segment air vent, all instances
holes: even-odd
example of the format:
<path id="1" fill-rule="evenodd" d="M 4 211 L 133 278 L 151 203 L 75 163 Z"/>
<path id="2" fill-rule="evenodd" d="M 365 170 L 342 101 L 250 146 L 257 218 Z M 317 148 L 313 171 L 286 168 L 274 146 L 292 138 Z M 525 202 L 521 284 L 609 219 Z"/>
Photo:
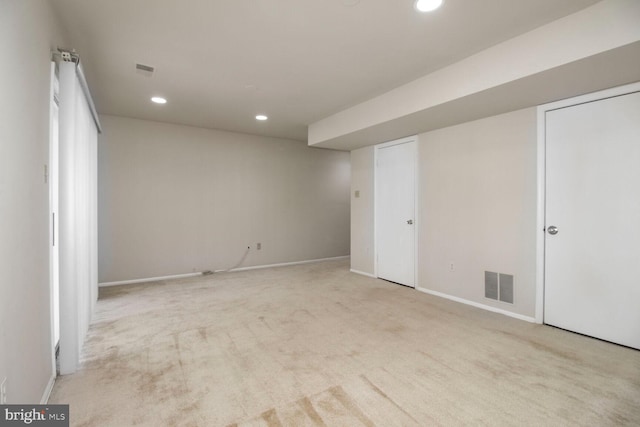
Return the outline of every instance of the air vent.
<path id="1" fill-rule="evenodd" d="M 141 64 L 137 63 L 139 64 L 136 64 L 136 72 L 147 76 L 151 76 L 153 73 L 155 69 L 154 67 L 147 65 Z"/>
<path id="2" fill-rule="evenodd" d="M 506 274 L 499 274 L 499 300 L 505 302 L 512 304 L 514 300 L 513 293 L 513 288 L 514 276 Z"/>
<path id="3" fill-rule="evenodd" d="M 491 299 L 498 300 L 498 273 L 485 271 L 485 297 Z"/>
<path id="4" fill-rule="evenodd" d="M 514 300 L 514 276 L 500 273 L 486 271 L 484 272 L 485 280 L 485 298 L 491 299 L 513 304 Z"/>

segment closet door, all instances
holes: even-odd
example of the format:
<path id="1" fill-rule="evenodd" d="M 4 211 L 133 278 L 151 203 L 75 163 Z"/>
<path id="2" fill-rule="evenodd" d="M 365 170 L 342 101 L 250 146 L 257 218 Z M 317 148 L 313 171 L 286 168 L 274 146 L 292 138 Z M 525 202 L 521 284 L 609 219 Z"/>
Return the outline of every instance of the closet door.
<path id="1" fill-rule="evenodd" d="M 640 93 L 636 92 L 546 112 L 546 161 L 545 266 L 544 321 L 548 324 L 628 346 L 640 349 Z"/>
<path id="2" fill-rule="evenodd" d="M 376 224 L 377 256 L 377 274 L 380 278 L 415 288 L 415 244 L 416 240 L 415 217 L 415 182 L 416 142 L 413 138 L 385 144 L 377 147 L 376 188 Z"/>

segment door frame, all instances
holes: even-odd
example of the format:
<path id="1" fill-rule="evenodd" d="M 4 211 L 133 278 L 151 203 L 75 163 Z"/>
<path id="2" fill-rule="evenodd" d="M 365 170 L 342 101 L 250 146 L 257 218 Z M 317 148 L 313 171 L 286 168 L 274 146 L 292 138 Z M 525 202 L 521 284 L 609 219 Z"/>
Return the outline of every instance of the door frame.
<path id="1" fill-rule="evenodd" d="M 49 154 L 47 168 L 47 183 L 49 187 L 49 207 L 48 211 L 49 223 L 49 277 L 50 299 L 50 326 L 53 376 L 57 376 L 57 349 L 59 344 L 60 322 L 59 283 L 59 265 L 58 220 L 57 200 L 59 192 L 58 181 L 58 149 L 59 145 L 58 108 L 57 102 L 59 83 L 56 69 L 57 65 L 55 61 L 51 61 L 50 78 L 49 107 Z"/>
<path id="2" fill-rule="evenodd" d="M 542 105 L 537 107 L 537 188 L 536 251 L 536 296 L 535 321 L 540 324 L 544 323 L 544 287 L 545 265 L 545 234 L 546 190 L 546 112 L 624 95 L 640 91 L 640 82 L 638 82 L 562 100 Z"/>
<path id="3" fill-rule="evenodd" d="M 402 138 L 375 145 L 374 154 L 374 219 L 374 275 L 378 279 L 378 214 L 379 204 L 378 191 L 379 185 L 378 162 L 379 150 L 393 146 L 408 143 L 414 146 L 413 156 L 414 172 L 414 244 L 414 284 L 413 289 L 419 288 L 418 273 L 418 257 L 419 253 L 418 248 L 418 241 L 420 221 L 418 221 L 419 191 L 419 182 L 418 178 L 419 174 L 418 168 L 419 164 L 418 159 L 418 136 L 414 135 Z"/>

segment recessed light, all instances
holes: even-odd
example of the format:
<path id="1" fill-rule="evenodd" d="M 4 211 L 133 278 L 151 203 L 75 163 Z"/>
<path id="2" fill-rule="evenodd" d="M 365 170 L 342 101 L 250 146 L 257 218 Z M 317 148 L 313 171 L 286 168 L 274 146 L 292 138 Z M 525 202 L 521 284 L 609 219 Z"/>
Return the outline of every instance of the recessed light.
<path id="1" fill-rule="evenodd" d="M 155 96 L 151 98 L 151 101 L 158 104 L 166 104 L 167 102 L 166 98 Z"/>
<path id="2" fill-rule="evenodd" d="M 263 121 L 265 121 L 269 118 L 265 115 L 257 115 L 255 116 L 256 120 Z"/>
<path id="3" fill-rule="evenodd" d="M 416 0 L 415 3 L 415 7 L 418 11 L 423 12 L 429 12 L 433 11 L 437 9 L 442 5 L 443 1 L 444 0 Z"/>

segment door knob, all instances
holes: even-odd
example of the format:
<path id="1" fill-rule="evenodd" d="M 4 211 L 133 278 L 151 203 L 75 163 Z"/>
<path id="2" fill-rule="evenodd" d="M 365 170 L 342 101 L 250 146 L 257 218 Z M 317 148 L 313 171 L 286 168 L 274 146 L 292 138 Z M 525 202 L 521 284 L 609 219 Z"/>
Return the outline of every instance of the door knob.
<path id="1" fill-rule="evenodd" d="M 409 219 L 408 221 L 407 219 L 407 224 L 412 225 L 413 224 L 413 220 Z"/>
<path id="2" fill-rule="evenodd" d="M 555 226 L 549 226 L 547 229 L 548 233 L 551 235 L 556 235 L 558 232 L 558 228 Z"/>

